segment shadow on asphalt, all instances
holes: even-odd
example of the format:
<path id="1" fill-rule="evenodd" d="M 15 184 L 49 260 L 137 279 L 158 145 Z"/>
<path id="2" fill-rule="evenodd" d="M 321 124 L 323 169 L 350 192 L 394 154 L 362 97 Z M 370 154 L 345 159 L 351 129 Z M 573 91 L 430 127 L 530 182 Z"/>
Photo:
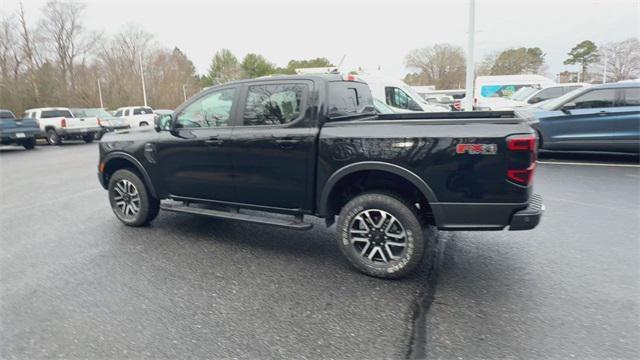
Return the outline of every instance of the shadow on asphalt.
<path id="1" fill-rule="evenodd" d="M 618 153 L 587 152 L 557 152 L 541 150 L 538 154 L 539 160 L 544 161 L 584 162 L 587 163 L 591 162 L 606 163 L 635 164 L 640 163 L 640 154 Z"/>
<path id="2" fill-rule="evenodd" d="M 0 154 L 5 154 L 27 152 L 33 152 L 31 151 L 47 148 L 55 148 L 50 145 L 43 143 L 38 142 L 34 149 L 30 150 L 26 150 L 23 146 L 15 145 L 0 145 Z M 84 145 L 92 145 L 86 143 L 83 141 L 69 141 L 57 146 L 62 148 L 69 147 L 74 147 Z"/>

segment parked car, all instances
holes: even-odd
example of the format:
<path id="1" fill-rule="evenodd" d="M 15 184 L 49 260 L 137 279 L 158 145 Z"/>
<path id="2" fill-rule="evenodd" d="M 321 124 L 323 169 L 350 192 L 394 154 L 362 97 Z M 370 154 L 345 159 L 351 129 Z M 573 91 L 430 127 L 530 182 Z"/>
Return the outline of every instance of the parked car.
<path id="1" fill-rule="evenodd" d="M 0 144 L 5 145 L 16 144 L 25 147 L 25 149 L 34 149 L 37 137 L 41 136 L 41 131 L 37 119 L 27 118 L 17 119 L 11 111 L 3 109 L 0 109 Z"/>
<path id="2" fill-rule="evenodd" d="M 539 75 L 501 75 L 497 76 L 480 76 L 476 78 L 474 92 L 474 109 L 479 110 L 513 110 L 514 104 L 506 99 L 520 89 L 526 87 L 531 87 L 540 88 L 545 85 L 555 85 L 554 81 L 543 76 Z"/>
<path id="3" fill-rule="evenodd" d="M 377 114 L 368 85 L 359 81 L 346 81 L 340 76 L 281 76 L 228 83 L 204 90 L 177 108 L 174 114 L 158 118 L 154 127 L 139 131 L 106 134 L 99 147 L 98 179 L 107 192 L 114 215 L 127 226 L 142 226 L 155 219 L 160 210 L 271 225 L 298 230 L 311 229 L 312 223 L 304 222 L 304 215 L 324 218 L 327 226 L 331 226 L 337 217 L 337 244 L 349 262 L 368 275 L 391 278 L 407 275 L 420 263 L 434 228 L 453 230 L 523 230 L 534 228 L 540 220 L 543 210 L 541 198 L 532 191 L 532 177 L 535 167 L 535 132 L 512 112 L 465 112 Z M 273 217 L 272 213 L 287 214 L 293 218 Z M 246 213 L 246 208 L 261 212 Z"/>
<path id="4" fill-rule="evenodd" d="M 25 111 L 23 117 L 28 118 L 34 118 L 38 120 L 41 130 L 43 131 L 48 143 L 52 145 L 60 145 L 63 140 L 83 140 L 87 143 L 92 142 L 96 133 L 101 130 L 95 118 L 75 118 L 69 108 L 58 107 L 56 108 L 52 107 L 50 108 L 40 108 L 30 109 Z"/>
<path id="5" fill-rule="evenodd" d="M 155 115 L 165 115 L 172 114 L 173 112 L 173 110 L 167 109 L 155 109 L 154 112 Z"/>
<path id="6" fill-rule="evenodd" d="M 545 101 L 557 98 L 565 94 L 574 90 L 589 86 L 587 83 L 560 83 L 562 84 L 548 85 L 542 85 L 539 87 L 534 86 L 521 88 L 506 100 L 514 101 L 513 108 L 527 106 L 539 103 Z"/>
<path id="7" fill-rule="evenodd" d="M 100 128 L 100 130 L 96 133 L 95 138 L 100 139 L 107 132 L 111 132 L 117 130 L 122 130 L 130 128 L 129 122 L 123 118 L 114 116 L 102 108 L 72 108 L 71 110 L 75 117 L 84 118 L 95 118 Z"/>
<path id="8" fill-rule="evenodd" d="M 365 75 L 354 75 L 353 79 L 367 83 L 369 86 L 374 98 L 383 100 L 389 106 L 396 109 L 413 112 L 445 112 L 449 111 L 449 107 L 445 105 L 433 104 L 429 103 L 412 88 L 400 80 L 393 78 L 380 75 Z"/>
<path id="9" fill-rule="evenodd" d="M 538 132 L 540 149 L 557 150 L 574 150 L 589 151 L 640 152 L 640 83 L 616 83 L 592 86 L 572 91 L 561 97 L 554 99 L 539 107 L 518 110 L 519 115 L 532 121 L 534 127 Z"/>
<path id="10" fill-rule="evenodd" d="M 129 107 L 122 107 L 116 110 L 114 116 L 119 117 L 125 118 L 129 124 L 132 128 L 153 125 L 155 116 L 154 111 L 151 107 L 145 106 L 131 106 Z"/>

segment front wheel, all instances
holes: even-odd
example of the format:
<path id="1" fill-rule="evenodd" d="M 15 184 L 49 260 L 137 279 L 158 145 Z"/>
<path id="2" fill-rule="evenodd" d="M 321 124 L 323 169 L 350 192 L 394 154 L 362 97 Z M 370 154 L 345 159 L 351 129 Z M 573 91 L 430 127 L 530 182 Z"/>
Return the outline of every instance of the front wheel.
<path id="1" fill-rule="evenodd" d="M 159 211 L 160 201 L 152 196 L 148 191 L 144 183 L 137 174 L 129 170 L 123 169 L 115 172 L 111 177 L 109 182 L 108 191 L 109 198 L 112 210 L 118 219 L 127 225 L 136 227 L 146 225 L 156 218 Z"/>
<path id="2" fill-rule="evenodd" d="M 425 240 L 422 226 L 418 218 L 414 207 L 410 203 L 395 195 L 383 193 L 367 193 L 355 197 L 344 206 L 340 214 L 338 225 L 338 243 L 342 252 L 353 266 L 367 275 L 383 278 L 399 278 L 407 275 L 419 265 L 423 257 L 425 246 Z"/>

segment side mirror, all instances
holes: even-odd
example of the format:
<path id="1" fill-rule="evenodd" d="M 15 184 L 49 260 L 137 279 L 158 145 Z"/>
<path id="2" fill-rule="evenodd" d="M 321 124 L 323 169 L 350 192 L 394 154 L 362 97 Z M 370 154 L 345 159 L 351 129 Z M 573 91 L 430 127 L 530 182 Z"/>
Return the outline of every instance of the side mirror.
<path id="1" fill-rule="evenodd" d="M 568 113 L 568 111 L 576 108 L 576 104 L 573 102 L 568 102 L 561 106 L 560 110 L 566 113 Z"/>
<path id="2" fill-rule="evenodd" d="M 528 100 L 529 105 L 530 104 L 534 104 L 539 102 L 542 100 L 538 97 L 532 97 L 532 98 Z"/>
<path id="3" fill-rule="evenodd" d="M 413 99 L 409 99 L 408 102 L 408 109 L 414 111 L 423 111 L 422 107 L 414 100 Z"/>
<path id="4" fill-rule="evenodd" d="M 171 129 L 172 119 L 172 115 L 170 114 L 164 114 L 162 115 L 158 115 L 154 117 L 154 127 L 157 132 L 164 131 L 170 131 Z"/>

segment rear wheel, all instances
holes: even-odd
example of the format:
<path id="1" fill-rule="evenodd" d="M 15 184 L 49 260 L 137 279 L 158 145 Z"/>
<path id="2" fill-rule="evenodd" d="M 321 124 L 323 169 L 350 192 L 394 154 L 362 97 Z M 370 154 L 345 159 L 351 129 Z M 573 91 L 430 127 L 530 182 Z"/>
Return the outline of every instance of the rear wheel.
<path id="1" fill-rule="evenodd" d="M 35 148 L 36 142 L 35 136 L 34 138 L 32 138 L 25 140 L 22 144 L 25 148 L 26 149 L 30 150 Z"/>
<path id="2" fill-rule="evenodd" d="M 83 139 L 85 143 L 89 143 L 93 142 L 95 136 L 92 132 L 91 134 L 85 135 L 84 134 Z"/>
<path id="3" fill-rule="evenodd" d="M 47 142 L 51 145 L 60 145 L 62 142 L 61 138 L 54 129 L 50 129 L 46 131 L 46 136 Z"/>
<path id="4" fill-rule="evenodd" d="M 149 122 L 144 121 L 142 122 L 140 122 L 139 125 L 141 127 L 150 125 L 147 123 Z"/>
<path id="5" fill-rule="evenodd" d="M 118 219 L 128 226 L 143 226 L 154 220 L 157 216 L 159 212 L 160 201 L 152 196 L 143 182 L 137 174 L 129 170 L 123 169 L 115 172 L 111 177 L 109 182 L 108 191 L 109 198 L 112 210 Z"/>
<path id="6" fill-rule="evenodd" d="M 340 214 L 338 225 L 338 242 L 340 249 L 353 266 L 367 275 L 384 278 L 399 278 L 407 275 L 419 265 L 423 257 L 425 245 L 423 229 L 413 206 L 399 196 L 383 193 L 368 193 L 355 197 L 344 206 Z"/>

